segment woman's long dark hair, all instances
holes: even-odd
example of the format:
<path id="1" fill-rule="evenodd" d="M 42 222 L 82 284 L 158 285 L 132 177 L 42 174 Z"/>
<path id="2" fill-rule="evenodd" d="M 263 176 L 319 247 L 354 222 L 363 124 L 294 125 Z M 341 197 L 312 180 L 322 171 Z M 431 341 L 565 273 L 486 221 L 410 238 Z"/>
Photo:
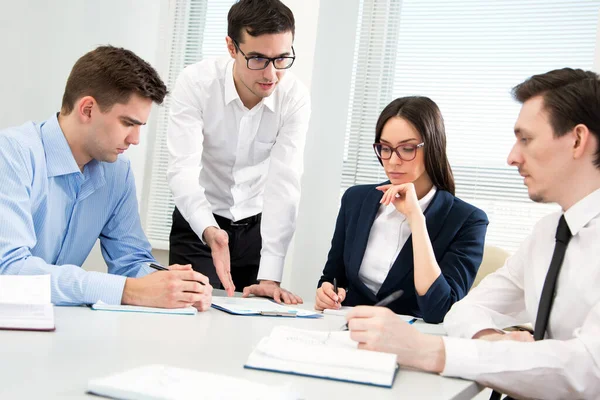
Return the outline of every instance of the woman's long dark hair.
<path id="1" fill-rule="evenodd" d="M 446 138 L 444 122 L 437 104 L 427 97 L 417 96 L 397 98 L 384 108 L 379 117 L 376 126 L 375 143 L 379 143 L 383 128 L 389 119 L 395 117 L 400 117 L 411 123 L 420 134 L 424 143 L 424 156 L 425 168 L 433 184 L 439 189 L 445 190 L 455 195 L 455 184 L 453 174 L 446 153 Z"/>

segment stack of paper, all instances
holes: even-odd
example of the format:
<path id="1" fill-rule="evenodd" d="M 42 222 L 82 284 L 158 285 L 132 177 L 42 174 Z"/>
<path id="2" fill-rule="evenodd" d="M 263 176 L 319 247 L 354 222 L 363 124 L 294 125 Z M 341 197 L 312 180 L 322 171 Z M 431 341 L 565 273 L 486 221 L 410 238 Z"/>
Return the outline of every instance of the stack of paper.
<path id="1" fill-rule="evenodd" d="M 0 275 L 0 329 L 29 330 L 34 330 L 51 331 L 55 329 L 53 306 L 51 303 L 51 275 L 24 276 L 16 275 Z"/>
<path id="2" fill-rule="evenodd" d="M 248 358 L 245 367 L 255 369 L 324 378 L 387 387 L 392 387 L 397 368 L 396 358 L 394 354 L 383 353 L 357 349 L 357 343 L 351 340 L 348 331 L 337 331 L 333 332 L 304 330 L 281 326 L 274 328 L 269 337 L 263 338 Z"/>
<path id="3" fill-rule="evenodd" d="M 322 315 L 316 312 L 279 304 L 267 299 L 261 298 L 220 297 L 213 297 L 212 302 L 212 307 L 235 315 L 260 315 L 269 316 L 292 317 L 315 318 L 320 318 Z"/>
<path id="4" fill-rule="evenodd" d="M 147 365 L 103 378 L 95 379 L 88 381 L 88 391 L 95 394 L 108 397 L 129 400 L 143 400 L 150 399 L 154 400 L 171 399 L 183 400 L 190 399 L 224 400 L 231 399 L 266 400 L 285 399 L 294 400 L 300 398 L 292 392 L 282 387 L 270 387 L 266 385 L 227 376 L 161 365 Z"/>

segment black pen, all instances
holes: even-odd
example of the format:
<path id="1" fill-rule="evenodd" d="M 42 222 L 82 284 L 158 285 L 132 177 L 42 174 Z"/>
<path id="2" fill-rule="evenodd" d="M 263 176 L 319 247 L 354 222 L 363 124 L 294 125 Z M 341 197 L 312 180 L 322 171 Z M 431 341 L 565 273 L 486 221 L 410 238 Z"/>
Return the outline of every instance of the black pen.
<path id="1" fill-rule="evenodd" d="M 402 296 L 404 292 L 400 289 L 392 293 L 380 301 L 375 304 L 374 306 L 379 306 L 384 307 L 390 304 L 395 301 Z M 348 330 L 348 323 L 346 323 L 342 328 L 342 330 Z"/>
<path id="2" fill-rule="evenodd" d="M 169 269 L 157 264 L 153 263 L 148 263 L 149 267 L 153 268 L 160 271 L 168 271 Z"/>
<path id="3" fill-rule="evenodd" d="M 334 276 L 333 281 L 333 290 L 336 296 L 338 293 L 337 279 Z M 336 301 L 335 303 L 337 304 L 338 302 Z"/>
<path id="4" fill-rule="evenodd" d="M 157 264 L 153 263 L 149 263 L 148 266 L 159 271 L 169 271 L 169 269 Z M 198 281 L 196 281 L 202 285 L 206 285 L 202 282 Z"/>

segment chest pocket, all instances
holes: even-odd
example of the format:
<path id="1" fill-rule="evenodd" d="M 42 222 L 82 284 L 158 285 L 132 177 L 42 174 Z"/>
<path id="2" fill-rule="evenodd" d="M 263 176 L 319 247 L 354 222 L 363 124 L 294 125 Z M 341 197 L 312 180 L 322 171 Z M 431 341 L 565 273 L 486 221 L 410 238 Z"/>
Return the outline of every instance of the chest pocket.
<path id="1" fill-rule="evenodd" d="M 263 115 L 263 123 L 258 128 L 255 139 L 253 142 L 253 158 L 254 164 L 262 163 L 269 158 L 272 149 L 276 141 L 279 128 L 275 125 L 274 121 L 268 121 L 275 117 L 272 115 Z M 272 127 L 266 130 L 264 127 Z"/>
<path id="2" fill-rule="evenodd" d="M 255 165 L 263 162 L 269 158 L 272 149 L 274 145 L 274 138 L 272 142 L 262 142 L 256 139 L 253 144 L 253 160 Z"/>

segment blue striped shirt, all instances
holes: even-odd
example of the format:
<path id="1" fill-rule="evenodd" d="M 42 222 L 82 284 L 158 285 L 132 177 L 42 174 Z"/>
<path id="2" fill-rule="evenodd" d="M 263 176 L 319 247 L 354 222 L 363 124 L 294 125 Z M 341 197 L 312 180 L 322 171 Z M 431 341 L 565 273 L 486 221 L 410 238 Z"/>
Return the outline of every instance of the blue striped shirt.
<path id="1" fill-rule="evenodd" d="M 90 304 L 100 300 L 112 304 L 120 304 L 126 277 L 139 277 L 151 272 L 146 263 L 154 261 L 149 243 L 142 229 L 138 211 L 134 179 L 128 159 L 121 157 L 114 163 L 92 161 L 85 166 L 83 173 L 79 169 L 55 115 L 39 125 L 29 122 L 21 126 L 0 131 L 0 274 L 25 275 L 51 274 L 52 290 L 52 302 L 57 305 Z M 98 238 L 100 240 L 102 253 L 108 267 L 108 273 L 84 271 L 81 267 Z"/>

